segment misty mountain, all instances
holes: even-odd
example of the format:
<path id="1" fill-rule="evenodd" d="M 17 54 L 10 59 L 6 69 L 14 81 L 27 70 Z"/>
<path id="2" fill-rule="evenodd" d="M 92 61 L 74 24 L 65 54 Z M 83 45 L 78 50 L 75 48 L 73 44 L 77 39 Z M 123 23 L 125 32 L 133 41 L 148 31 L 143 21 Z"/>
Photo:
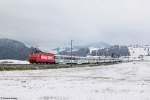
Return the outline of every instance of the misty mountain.
<path id="1" fill-rule="evenodd" d="M 86 55 L 90 52 L 89 48 L 80 48 L 77 50 L 73 50 L 72 53 L 72 55 L 77 56 L 84 56 L 82 57 L 86 56 L 88 56 Z M 69 51 L 64 50 L 64 51 L 59 52 L 58 54 L 63 55 L 71 55 L 71 52 Z"/>
<path id="2" fill-rule="evenodd" d="M 14 40 L 8 39 L 0 39 L 0 59 L 10 59 L 23 60 L 27 59 L 28 54 L 32 52 L 33 48 L 31 48 L 27 47 L 24 43 Z"/>
<path id="3" fill-rule="evenodd" d="M 94 56 L 107 56 L 116 57 L 125 56 L 129 56 L 129 50 L 127 46 L 122 46 L 116 45 L 108 47 L 102 48 L 103 47 L 99 48 L 98 47 L 96 48 L 91 48 L 92 46 L 91 44 L 91 47 L 86 47 L 78 48 L 78 50 L 72 52 L 72 55 L 77 56 L 85 56 L 89 55 Z M 71 55 L 70 51 L 65 50 L 58 53 L 61 55 Z"/>
<path id="4" fill-rule="evenodd" d="M 86 56 L 91 52 L 91 48 L 96 48 L 100 49 L 103 48 L 107 48 L 111 46 L 111 45 L 108 44 L 103 42 L 96 42 L 94 43 L 87 44 L 85 45 L 75 46 L 74 45 L 72 54 L 75 56 Z M 58 52 L 58 54 L 63 55 L 71 55 L 70 50 L 71 52 L 70 48 L 66 48 L 68 49 L 63 49 L 63 50 Z"/>
<path id="5" fill-rule="evenodd" d="M 74 51 L 71 53 L 75 56 L 85 56 L 89 55 L 96 56 L 111 56 L 116 57 L 121 56 L 125 56 L 129 55 L 129 52 L 128 47 L 124 46 L 110 46 L 110 45 L 106 43 L 102 43 L 103 42 L 99 43 L 94 43 L 87 45 L 82 46 L 74 47 L 72 51 Z M 24 43 L 14 40 L 8 39 L 7 39 L 0 39 L 0 59 L 10 59 L 23 60 L 27 59 L 28 54 L 34 51 L 35 48 L 30 47 L 32 48 L 27 47 Z M 59 51 L 58 54 L 63 55 L 69 55 L 71 54 L 70 49 L 71 48 L 66 48 L 66 49 L 58 51 Z M 90 47 L 92 47 L 97 49 L 92 49 L 92 53 Z"/>
<path id="6" fill-rule="evenodd" d="M 96 48 L 107 48 L 111 46 L 110 44 L 103 42 L 95 42 L 91 43 L 79 46 L 75 46 L 75 48 L 89 48 L 91 47 Z"/>

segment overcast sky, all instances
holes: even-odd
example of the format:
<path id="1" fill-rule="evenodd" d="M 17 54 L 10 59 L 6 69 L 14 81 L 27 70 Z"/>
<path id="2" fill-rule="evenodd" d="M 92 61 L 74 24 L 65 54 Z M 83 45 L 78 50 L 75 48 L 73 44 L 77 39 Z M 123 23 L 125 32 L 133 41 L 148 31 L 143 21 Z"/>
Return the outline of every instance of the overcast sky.
<path id="1" fill-rule="evenodd" d="M 146 44 L 150 44 L 150 0 L 0 0 L 0 38 L 9 38 L 19 40 L 24 42 L 30 45 L 36 45 L 43 48 L 51 48 L 56 47 L 60 45 L 67 45 L 72 38 L 76 44 L 94 42 L 101 41 L 106 42 L 112 44 L 130 44 L 135 43 Z"/>

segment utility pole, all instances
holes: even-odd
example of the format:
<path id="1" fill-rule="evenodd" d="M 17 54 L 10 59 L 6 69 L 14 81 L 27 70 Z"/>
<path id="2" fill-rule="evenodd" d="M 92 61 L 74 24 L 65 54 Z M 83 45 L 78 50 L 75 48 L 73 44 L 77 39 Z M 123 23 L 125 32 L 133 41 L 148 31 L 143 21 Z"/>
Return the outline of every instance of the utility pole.
<path id="1" fill-rule="evenodd" d="M 71 67 L 72 65 L 72 54 L 73 44 L 73 40 L 71 40 Z"/>
<path id="2" fill-rule="evenodd" d="M 148 45 L 148 55 L 149 57 L 150 55 L 150 50 L 149 49 L 150 49 Z"/>

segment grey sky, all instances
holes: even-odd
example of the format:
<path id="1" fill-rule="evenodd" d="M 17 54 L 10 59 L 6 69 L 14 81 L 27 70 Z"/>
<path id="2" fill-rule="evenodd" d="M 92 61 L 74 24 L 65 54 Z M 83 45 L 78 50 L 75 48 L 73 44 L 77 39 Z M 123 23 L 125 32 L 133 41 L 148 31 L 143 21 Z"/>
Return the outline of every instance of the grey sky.
<path id="1" fill-rule="evenodd" d="M 0 0 L 0 37 L 6 38 L 10 38 L 19 40 L 31 45 L 37 45 L 44 48 L 51 48 L 56 47 L 59 45 L 66 45 L 71 39 L 75 40 L 77 44 L 85 42 L 93 42 L 102 41 L 113 44 L 130 44 L 135 43 L 146 44 L 150 44 L 150 38 L 149 40 L 150 34 L 150 5 L 149 7 L 150 1 L 148 0 Z"/>

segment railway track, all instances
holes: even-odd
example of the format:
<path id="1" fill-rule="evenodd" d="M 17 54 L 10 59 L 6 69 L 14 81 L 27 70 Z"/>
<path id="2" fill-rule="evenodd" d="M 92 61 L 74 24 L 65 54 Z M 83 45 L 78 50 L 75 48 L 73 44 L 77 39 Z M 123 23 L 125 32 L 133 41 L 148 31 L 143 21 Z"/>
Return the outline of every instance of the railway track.
<path id="1" fill-rule="evenodd" d="M 0 71 L 9 70 L 7 71 L 12 70 L 31 70 L 46 69 L 50 69 L 65 68 L 80 67 L 89 67 L 103 65 L 107 65 L 111 64 L 122 63 L 120 61 L 116 61 L 112 62 L 113 61 L 109 62 L 102 62 L 90 64 L 73 64 L 71 67 L 71 64 L 0 64 Z"/>

